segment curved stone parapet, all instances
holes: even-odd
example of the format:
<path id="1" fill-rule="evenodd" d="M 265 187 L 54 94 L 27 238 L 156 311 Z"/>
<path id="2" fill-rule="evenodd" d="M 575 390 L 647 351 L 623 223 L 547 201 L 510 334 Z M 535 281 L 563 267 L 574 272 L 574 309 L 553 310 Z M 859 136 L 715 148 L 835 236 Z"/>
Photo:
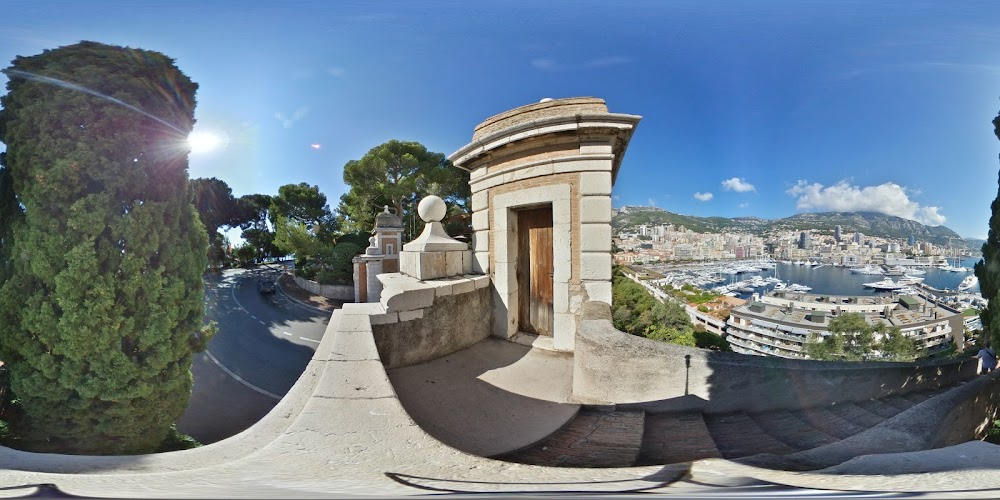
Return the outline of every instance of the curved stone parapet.
<path id="1" fill-rule="evenodd" d="M 230 497 L 237 496 L 272 497 L 370 495 L 410 495 L 447 492 L 474 493 L 684 492 L 684 484 L 675 482 L 691 473 L 711 484 L 711 476 L 721 470 L 749 479 L 756 477 L 803 486 L 823 484 L 829 479 L 821 473 L 787 476 L 775 471 L 717 460 L 665 466 L 596 469 L 540 467 L 509 463 L 470 455 L 444 445 L 417 426 L 402 407 L 387 376 L 373 338 L 369 304 L 348 305 L 334 313 L 328 329 L 305 373 L 280 403 L 257 424 L 237 436 L 197 449 L 153 455 L 105 457 L 73 456 L 29 453 L 8 449 L 0 449 L 0 480 L 6 485 L 48 485 L 46 490 L 81 496 Z M 971 385 L 968 394 L 956 393 L 954 407 L 972 403 L 995 380 L 985 377 Z M 976 481 L 948 484 L 952 490 L 981 487 Z M 945 411 L 944 422 L 954 417 Z"/>
<path id="2" fill-rule="evenodd" d="M 974 377 L 978 371 L 978 359 L 948 360 L 923 364 L 872 362 L 843 363 L 751 356 L 693 348 L 659 342 L 626 334 L 615 329 L 612 323 L 609 304 L 601 302 L 586 302 L 577 334 L 574 370 L 574 395 L 583 403 L 625 403 L 659 401 L 700 401 L 698 408 L 708 413 L 735 411 L 760 411 L 805 408 L 845 401 L 857 401 L 951 385 Z"/>

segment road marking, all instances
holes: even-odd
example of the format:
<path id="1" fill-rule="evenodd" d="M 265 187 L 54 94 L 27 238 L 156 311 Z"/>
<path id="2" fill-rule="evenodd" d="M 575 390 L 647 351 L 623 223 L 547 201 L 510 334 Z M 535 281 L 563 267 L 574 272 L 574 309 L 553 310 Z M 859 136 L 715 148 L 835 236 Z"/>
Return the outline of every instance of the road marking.
<path id="1" fill-rule="evenodd" d="M 214 363 L 226 373 L 245 386 L 261 394 L 280 401 L 282 397 L 260 388 L 250 383 L 230 370 L 214 357 L 210 351 L 206 349 L 204 352 Z"/>
<path id="2" fill-rule="evenodd" d="M 266 323 L 264 321 L 258 320 L 258 321 L 261 325 L 265 325 L 266 327 Z"/>
<path id="3" fill-rule="evenodd" d="M 302 340 L 303 340 L 316 343 L 321 343 L 319 342 L 321 341 L 308 338 L 302 337 L 298 337 Z"/>
<path id="4" fill-rule="evenodd" d="M 289 336 L 293 335 L 290 333 L 285 331 L 281 332 L 285 335 Z"/>
<path id="5" fill-rule="evenodd" d="M 255 320 L 261 321 L 253 315 L 250 316 L 250 317 Z"/>

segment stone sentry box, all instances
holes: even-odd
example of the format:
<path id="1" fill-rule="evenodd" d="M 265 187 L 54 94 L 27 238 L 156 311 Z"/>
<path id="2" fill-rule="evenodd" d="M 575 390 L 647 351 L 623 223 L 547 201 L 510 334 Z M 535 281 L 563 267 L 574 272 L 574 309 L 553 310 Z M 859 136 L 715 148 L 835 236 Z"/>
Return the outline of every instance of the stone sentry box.
<path id="1" fill-rule="evenodd" d="M 603 98 L 546 99 L 493 116 L 476 127 L 471 142 L 448 157 L 454 165 L 470 172 L 473 237 L 473 272 L 489 274 L 495 290 L 493 335 L 508 339 L 523 331 L 530 331 L 520 309 L 528 293 L 533 297 L 538 294 L 551 303 L 551 318 L 544 316 L 549 324 L 536 333 L 552 336 L 552 347 L 558 350 L 572 351 L 581 306 L 587 299 L 611 303 L 611 191 L 625 151 L 640 116 L 609 113 Z M 523 238 L 518 226 L 519 215 L 528 210 L 551 208 L 551 232 L 543 241 L 545 246 L 551 246 L 550 279 L 541 292 L 524 290 L 524 268 L 518 269 L 519 257 L 525 263 Z"/>

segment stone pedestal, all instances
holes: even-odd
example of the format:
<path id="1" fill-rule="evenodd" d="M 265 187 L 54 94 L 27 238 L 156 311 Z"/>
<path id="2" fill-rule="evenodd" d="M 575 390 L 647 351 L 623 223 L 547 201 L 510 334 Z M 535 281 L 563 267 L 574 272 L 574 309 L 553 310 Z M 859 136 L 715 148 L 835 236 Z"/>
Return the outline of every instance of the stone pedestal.
<path id="1" fill-rule="evenodd" d="M 444 202 L 437 196 L 428 196 L 421 201 L 418 207 L 418 214 L 426 223 L 424 230 L 419 237 L 403 246 L 403 250 L 399 256 L 400 272 L 421 281 L 470 274 L 472 269 L 472 253 L 467 244 L 453 239 L 445 232 L 440 221 L 446 213 Z"/>

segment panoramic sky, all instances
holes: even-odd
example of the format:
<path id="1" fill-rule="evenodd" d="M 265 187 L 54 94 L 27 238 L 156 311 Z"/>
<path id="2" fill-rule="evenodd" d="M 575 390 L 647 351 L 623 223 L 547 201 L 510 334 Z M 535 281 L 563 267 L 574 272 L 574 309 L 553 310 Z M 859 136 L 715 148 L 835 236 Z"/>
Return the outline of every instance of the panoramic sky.
<path id="1" fill-rule="evenodd" d="M 596 96 L 605 99 L 611 112 L 642 115 L 613 190 L 614 206 L 653 205 L 677 213 L 702 216 L 756 216 L 771 219 L 818 211 L 876 211 L 951 228 L 964 237 L 985 238 L 998 178 L 1000 145 L 990 124 L 1000 107 L 1000 2 L 847 1 L 545 1 L 473 2 L 235 1 L 36 1 L 7 3 L 0 29 L 0 68 L 16 57 L 87 40 L 163 52 L 199 85 L 195 130 L 204 139 L 190 157 L 190 177 L 217 177 L 227 182 L 237 196 L 252 193 L 276 194 L 279 185 L 302 182 L 318 185 L 334 209 L 347 188 L 342 181 L 342 165 L 388 139 L 419 141 L 433 151 L 450 154 L 471 140 L 473 128 L 489 116 L 548 97 Z"/>

